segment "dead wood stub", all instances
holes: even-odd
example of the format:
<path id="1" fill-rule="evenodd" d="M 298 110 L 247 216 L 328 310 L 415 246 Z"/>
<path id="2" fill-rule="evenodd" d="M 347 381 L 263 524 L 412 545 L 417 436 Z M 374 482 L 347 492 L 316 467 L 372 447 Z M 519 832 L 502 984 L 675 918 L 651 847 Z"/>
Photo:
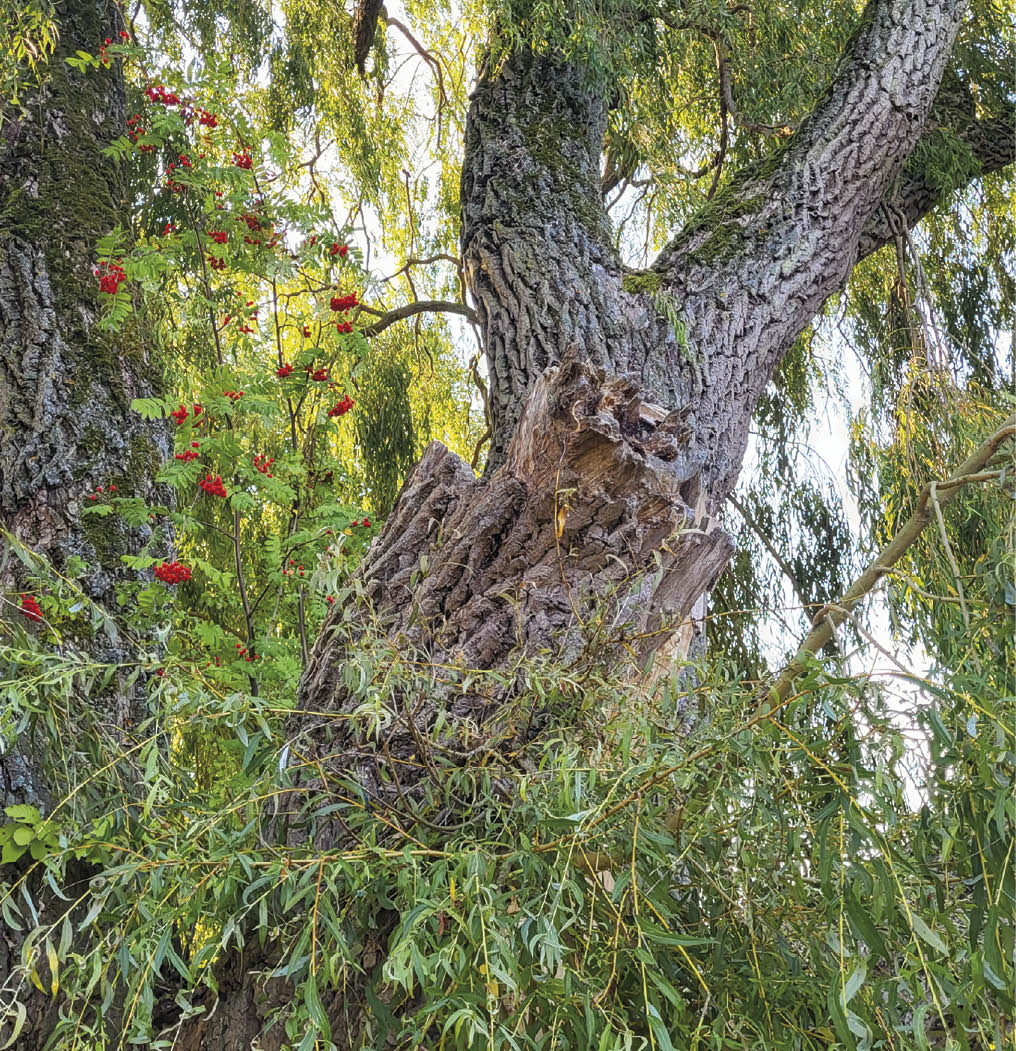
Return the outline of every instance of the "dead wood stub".
<path id="1" fill-rule="evenodd" d="M 688 450 L 691 425 L 681 412 L 666 412 L 648 400 L 634 379 L 610 375 L 590 363 L 572 358 L 546 370 L 531 392 L 504 464 L 484 483 L 475 478 L 467 464 L 437 442 L 430 445 L 407 480 L 391 516 L 366 557 L 359 575 L 372 613 L 395 645 L 425 654 L 428 660 L 481 669 L 501 669 L 520 654 L 551 654 L 568 662 L 590 645 L 590 619 L 611 627 L 598 641 L 644 658 L 666 640 L 726 564 L 733 546 L 725 533 L 709 520 L 698 521 L 683 497 L 696 477 L 696 465 Z M 316 710 L 341 708 L 344 699 L 337 669 L 344 656 L 343 633 L 326 630 L 350 614 L 335 610 L 320 637 L 301 687 L 301 707 Z"/>

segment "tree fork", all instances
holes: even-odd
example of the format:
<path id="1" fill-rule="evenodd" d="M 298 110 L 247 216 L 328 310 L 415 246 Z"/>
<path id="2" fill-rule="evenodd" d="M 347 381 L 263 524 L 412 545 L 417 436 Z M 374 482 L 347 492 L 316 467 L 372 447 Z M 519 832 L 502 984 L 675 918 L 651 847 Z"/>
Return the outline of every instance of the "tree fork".
<path id="1" fill-rule="evenodd" d="M 477 480 L 468 465 L 441 445 L 433 442 L 409 477 L 394 510 L 364 560 L 359 577 L 370 614 L 399 649 L 420 652 L 429 661 L 490 670 L 507 667 L 522 654 L 548 653 L 564 661 L 576 660 L 588 645 L 600 646 L 604 660 L 631 659 L 637 672 L 682 623 L 698 596 L 707 591 L 732 554 L 732 542 L 714 519 L 684 500 L 698 474 L 698 463 L 686 454 L 691 432 L 685 413 L 666 410 L 648 400 L 635 379 L 615 376 L 570 354 L 559 365 L 548 368 L 530 394 L 502 466 L 485 482 Z M 334 649 L 334 631 L 345 614 L 336 607 L 326 621 L 301 684 L 299 709 L 316 712 L 343 711 L 349 702 Z M 456 694 L 448 709 L 454 720 L 469 720 L 477 731 L 496 715 L 500 700 L 469 691 Z M 384 744 L 396 756 L 415 749 L 415 732 L 429 729 L 437 713 L 416 713 L 413 731 L 402 722 Z M 376 774 L 362 770 L 363 783 L 380 792 Z M 304 732 L 313 739 L 315 723 L 302 720 Z"/>

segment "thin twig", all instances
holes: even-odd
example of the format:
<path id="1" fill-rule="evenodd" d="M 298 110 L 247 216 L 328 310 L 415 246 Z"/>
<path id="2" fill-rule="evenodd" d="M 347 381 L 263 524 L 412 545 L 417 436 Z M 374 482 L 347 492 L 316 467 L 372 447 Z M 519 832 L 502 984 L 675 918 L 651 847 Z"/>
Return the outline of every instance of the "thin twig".
<path id="1" fill-rule="evenodd" d="M 960 571 L 949 541 L 941 508 L 941 503 L 937 491 L 938 483 L 933 481 L 930 486 L 929 499 L 934 509 L 939 532 L 946 555 L 953 573 L 965 629 L 969 631 L 970 623 L 969 613 L 962 584 Z"/>

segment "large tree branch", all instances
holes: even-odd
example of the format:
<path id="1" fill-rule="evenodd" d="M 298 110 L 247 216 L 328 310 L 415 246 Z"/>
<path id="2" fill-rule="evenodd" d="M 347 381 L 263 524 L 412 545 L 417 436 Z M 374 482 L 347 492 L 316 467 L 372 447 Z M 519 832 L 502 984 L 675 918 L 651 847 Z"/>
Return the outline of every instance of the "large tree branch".
<path id="1" fill-rule="evenodd" d="M 657 383 L 667 381 L 665 365 L 675 374 L 670 397 L 691 402 L 699 418 L 710 422 L 703 432 L 704 482 L 714 505 L 724 498 L 736 480 L 747 439 L 747 419 L 783 354 L 818 312 L 826 298 L 842 286 L 856 260 L 862 232 L 896 180 L 921 135 L 945 70 L 967 0 L 869 0 L 859 27 L 830 87 L 787 145 L 771 162 L 745 172 L 706 206 L 695 220 L 662 252 L 655 266 L 686 327 L 691 354 L 671 353 L 669 363 L 655 350 L 644 360 L 627 363 Z"/>
<path id="2" fill-rule="evenodd" d="M 901 218 L 906 229 L 912 228 L 943 201 L 943 192 L 925 168 L 913 168 L 905 171 L 898 184 L 885 199 L 866 224 L 858 243 L 855 261 L 859 261 L 894 239 Z M 980 120 L 967 127 L 955 129 L 960 138 L 965 141 L 979 167 L 974 177 L 981 177 L 1016 163 L 1016 137 L 1012 119 Z"/>

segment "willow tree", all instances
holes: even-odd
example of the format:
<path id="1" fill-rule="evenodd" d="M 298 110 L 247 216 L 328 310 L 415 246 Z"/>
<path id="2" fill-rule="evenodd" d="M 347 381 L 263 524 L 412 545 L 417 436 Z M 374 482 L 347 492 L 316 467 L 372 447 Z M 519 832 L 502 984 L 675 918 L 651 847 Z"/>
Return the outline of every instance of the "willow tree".
<path id="1" fill-rule="evenodd" d="M 973 98 L 957 72 L 940 94 L 966 6 L 870 2 L 825 91 L 778 151 L 741 169 L 673 236 L 649 267 L 633 273 L 621 263 L 603 207 L 603 192 L 624 166 L 604 150 L 613 108 L 621 104 L 603 70 L 566 55 L 574 26 L 524 12 L 486 61 L 468 107 L 461 177 L 462 261 L 489 368 L 492 440 L 483 479 L 439 445 L 430 446 L 411 476 L 360 572 L 374 611 L 391 635 L 420 646 L 432 657 L 484 668 L 504 666 L 523 652 L 575 652 L 593 609 L 606 601 L 625 628 L 618 641 L 641 665 L 669 639 L 728 562 L 733 547 L 720 521 L 738 477 L 754 412 L 781 362 L 860 260 L 904 235 L 939 202 L 934 173 L 906 162 L 944 128 L 961 143 L 969 176 L 995 170 L 1013 159 L 1006 118 L 978 120 L 962 102 Z M 331 629 L 336 613 L 320 638 L 302 685 L 301 703 L 314 712 L 341 706 L 343 647 Z M 623 10 L 611 30 L 651 49 L 645 34 L 702 31 L 716 39 L 726 122 L 732 103 L 723 39 L 695 17 Z M 498 711 L 498 699 L 466 694 L 451 709 L 476 734 Z M 415 730 L 396 720 L 382 754 L 413 751 Z M 380 792 L 374 752 L 362 763 L 365 781 Z M 520 42 L 531 37 L 558 42 L 535 52 Z M 943 117 L 928 124 L 937 102 Z"/>
<path id="2" fill-rule="evenodd" d="M 395 695 L 385 722 L 354 718 L 363 705 L 346 674 L 364 623 L 373 622 L 397 646 L 440 668 L 513 669 L 521 656 L 573 659 L 599 634 L 601 661 L 626 661 L 636 675 L 669 640 L 727 564 L 733 546 L 720 520 L 741 468 L 754 412 L 785 356 L 861 260 L 902 237 L 940 202 L 942 182 L 919 162 L 928 141 L 944 134 L 960 147 L 966 179 L 996 170 L 1014 159 L 1006 117 L 977 119 L 970 86 L 949 63 L 968 6 L 960 1 L 871 0 L 819 98 L 796 128 L 776 128 L 781 148 L 739 170 L 708 198 L 647 267 L 634 272 L 622 264 L 604 207 L 604 191 L 625 177 L 624 132 L 611 118 L 624 97 L 575 38 L 583 32 L 562 15 L 511 8 L 483 64 L 466 116 L 461 174 L 461 249 L 465 280 L 482 339 L 490 385 L 491 445 L 483 478 L 438 443 L 430 446 L 412 472 L 359 572 L 360 603 L 329 615 L 304 675 L 289 738 L 301 762 L 303 790 L 328 792 L 331 776 L 354 780 L 373 809 L 403 803 L 427 767 L 417 759 L 426 746 L 466 763 L 496 739 L 519 740 L 511 674 L 491 687 L 471 675 L 423 703 L 410 687 Z M 253 1040 L 278 991 L 259 1000 L 239 958 L 221 974 L 216 1016 L 195 1023 L 185 1047 Z M 703 33 L 717 45 L 724 127 L 734 108 L 723 36 L 695 14 L 621 9 L 601 16 L 629 47 L 664 48 L 672 33 Z M 305 820 L 295 813 L 288 834 L 297 842 L 310 828 L 317 848 L 349 844 L 342 818 Z M 331 1003 L 335 1017 L 351 1017 L 339 994 Z"/>
<path id="3" fill-rule="evenodd" d="M 394 308 L 373 327 L 443 308 L 476 321 L 487 365 L 490 447 L 483 477 L 439 443 L 430 445 L 409 476 L 357 575 L 354 601 L 330 613 L 305 671 L 278 769 L 298 756 L 297 788 L 310 797 L 338 778 L 354 784 L 373 814 L 410 803 L 429 775 L 426 749 L 465 768 L 496 741 L 506 755 L 549 723 L 553 711 L 530 712 L 520 726 L 516 705 L 528 660 L 566 667 L 593 645 L 599 660 L 643 675 L 727 565 L 734 547 L 723 525 L 724 508 L 738 480 L 753 419 L 825 304 L 875 252 L 905 243 L 910 230 L 948 201 L 948 194 L 1013 162 L 1008 87 L 990 6 L 968 16 L 965 0 L 870 0 L 847 41 L 828 28 L 813 58 L 828 60 L 832 40 L 842 53 L 820 69 L 825 84 L 788 123 L 784 98 L 766 99 L 764 69 L 734 88 L 739 59 L 731 44 L 766 35 L 749 8 L 617 5 L 606 9 L 497 6 L 485 24 L 484 57 L 464 116 L 458 232 L 466 302 L 449 303 L 447 293 Z M 95 350 L 89 241 L 115 223 L 116 176 L 100 156 L 106 118 L 123 115 L 119 81 L 109 69 L 80 86 L 61 64 L 7 132 L 0 163 L 10 204 L 4 211 L 0 307 L 9 318 L 1 359 L 11 375 L 4 490 L 7 523 L 20 538 L 64 564 L 74 554 L 93 564 L 99 548 L 62 511 L 102 478 L 119 478 L 108 458 L 133 443 L 127 400 L 146 391 L 135 343 Z M 271 56 L 281 83 L 271 105 L 308 99 L 329 119 L 339 113 L 378 139 L 386 130 L 356 72 L 385 73 L 374 25 L 409 34 L 387 11 L 367 3 L 331 35 L 331 5 L 297 5 L 286 11 L 287 50 Z M 646 267 L 625 266 L 605 200 L 657 174 L 665 200 L 688 159 L 669 106 L 665 77 L 693 43 L 720 119 L 697 138 L 694 208 Z M 255 952 L 223 952 L 213 968 L 217 995 L 196 1018 L 175 996 L 181 982 L 167 975 L 158 1014 L 181 1025 L 179 1047 L 280 1047 L 288 1037 L 265 1021 L 291 994 L 282 975 L 264 975 L 279 959 L 264 920 Z M 410 685 L 395 691 L 384 720 L 359 720 L 363 701 L 346 674 L 366 626 L 430 667 L 457 668 L 462 676 L 428 691 L 422 705 Z M 258 832 L 262 842 L 301 842 L 310 833 L 322 859 L 351 841 L 342 818 L 293 809 L 284 828 L 274 814 Z M 357 1044 L 365 987 L 356 983 L 312 1004 L 312 1014 L 331 1018 L 335 1040 Z M 59 58 L 102 37 L 97 10 L 77 3 L 62 17 Z M 85 397 L 39 389 L 40 370 L 24 358 L 24 346 L 45 348 Z M 238 5 L 230 14 L 249 40 L 265 33 L 264 14 Z M 5 761 L 6 791 L 18 803 L 45 793 L 13 782 Z M 94 597 L 110 603 L 114 572 L 94 576 Z M 342 91 L 325 92 L 330 71 L 322 57 L 345 68 Z M 395 920 L 385 916 L 368 954 L 375 961 Z M 62 211 L 81 198 L 78 165 L 88 175 L 89 209 Z M 53 249 L 54 226 L 80 233 L 63 253 Z M 369 183 L 371 151 L 363 149 L 350 161 Z M 155 28 L 175 25 L 168 9 L 150 5 Z M 214 38 L 216 15 L 200 8 L 201 33 Z M 362 89 L 363 114 L 341 105 Z M 22 1038 L 44 1043 L 47 1021 Z M 782 31 L 801 12 L 781 11 Z M 23 450 L 43 449 L 46 468 Z"/>

